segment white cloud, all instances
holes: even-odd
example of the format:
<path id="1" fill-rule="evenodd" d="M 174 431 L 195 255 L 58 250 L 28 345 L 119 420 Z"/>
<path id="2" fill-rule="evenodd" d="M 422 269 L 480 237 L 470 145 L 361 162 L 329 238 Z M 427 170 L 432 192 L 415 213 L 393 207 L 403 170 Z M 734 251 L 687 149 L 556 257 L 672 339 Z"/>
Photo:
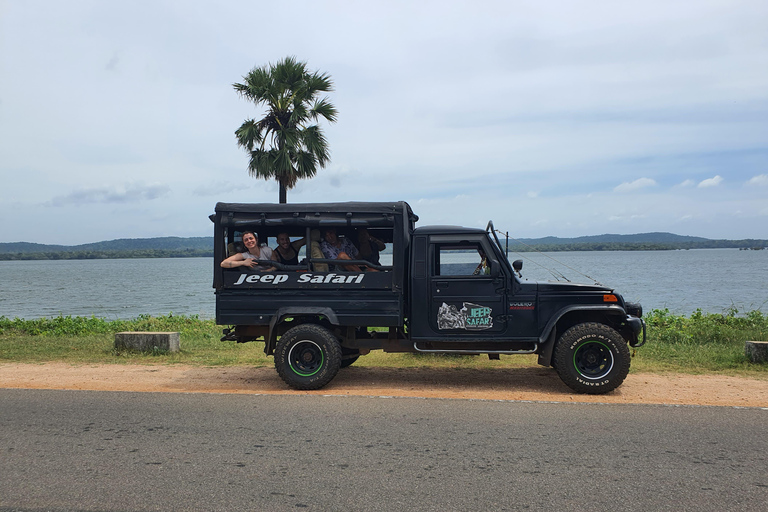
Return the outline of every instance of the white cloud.
<path id="1" fill-rule="evenodd" d="M 678 225 L 698 236 L 760 238 L 765 230 L 765 166 L 755 155 L 765 151 L 768 128 L 768 49 L 765 43 L 766 0 L 707 0 L 692 11 L 687 3 L 556 0 L 546 3 L 486 1 L 481 10 L 469 2 L 316 2 L 304 5 L 305 16 L 324 28 L 322 39 L 310 29 L 284 39 L 281 24 L 260 26 L 259 45 L 253 46 L 253 19 L 279 19 L 280 3 L 217 2 L 158 0 L 152 3 L 152 17 L 136 2 L 1 2 L 3 51 L 0 60 L 0 241 L 83 243 L 119 236 L 211 235 L 210 215 L 216 202 L 276 202 L 277 183 L 248 177 L 246 152 L 236 146 L 233 130 L 261 111 L 235 94 L 231 86 L 252 68 L 292 55 L 331 75 L 337 88 L 329 97 L 340 111 L 337 124 L 323 125 L 331 150 L 331 165 L 287 193 L 289 202 L 408 200 L 425 223 L 480 225 L 476 219 L 493 219 L 530 237 L 588 235 L 619 229 L 625 232 L 668 231 Z M 705 205 L 691 189 L 719 184 Z M 738 209 L 742 212 L 737 228 L 729 216 Z M 634 206 L 628 194 L 647 192 Z M 729 183 L 749 184 L 731 191 Z"/>
<path id="2" fill-rule="evenodd" d="M 613 190 L 615 192 L 625 193 L 656 185 L 657 184 L 655 180 L 648 178 L 640 178 L 631 182 L 625 182 L 615 187 Z"/>
<path id="3" fill-rule="evenodd" d="M 749 181 L 748 179 L 747 183 L 748 185 L 759 186 L 767 186 L 768 184 L 768 174 L 763 174 L 752 177 Z"/>
<path id="4" fill-rule="evenodd" d="M 716 175 L 715 177 L 703 180 L 698 184 L 698 188 L 708 188 L 717 186 L 721 184 L 724 180 L 720 175 Z"/>
<path id="5" fill-rule="evenodd" d="M 170 192 L 170 187 L 165 184 L 151 184 L 147 185 L 130 183 L 125 185 L 99 187 L 95 188 L 85 188 L 77 189 L 65 195 L 52 198 L 46 205 L 59 207 L 70 206 L 80 206 L 93 203 L 133 203 L 160 198 Z"/>

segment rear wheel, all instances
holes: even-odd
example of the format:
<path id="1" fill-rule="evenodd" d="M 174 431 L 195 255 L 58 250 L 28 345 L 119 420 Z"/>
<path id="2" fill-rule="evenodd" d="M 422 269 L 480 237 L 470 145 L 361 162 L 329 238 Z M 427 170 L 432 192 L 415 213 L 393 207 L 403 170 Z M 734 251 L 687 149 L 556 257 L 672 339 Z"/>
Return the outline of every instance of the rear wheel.
<path id="1" fill-rule="evenodd" d="M 306 390 L 318 389 L 322 387 L 335 377 L 341 365 L 341 347 L 334 335 L 326 329 L 318 325 L 312 324 L 302 324 L 289 329 L 278 341 L 274 355 L 276 370 L 281 378 L 290 386 L 295 389 Z"/>
<path id="2" fill-rule="evenodd" d="M 626 342 L 617 331 L 606 325 L 598 323 L 583 323 L 568 329 L 558 340 L 554 350 L 553 365 L 563 382 L 577 392 L 591 394 L 602 394 L 614 390 L 623 382 L 629 371 L 631 355 Z"/>

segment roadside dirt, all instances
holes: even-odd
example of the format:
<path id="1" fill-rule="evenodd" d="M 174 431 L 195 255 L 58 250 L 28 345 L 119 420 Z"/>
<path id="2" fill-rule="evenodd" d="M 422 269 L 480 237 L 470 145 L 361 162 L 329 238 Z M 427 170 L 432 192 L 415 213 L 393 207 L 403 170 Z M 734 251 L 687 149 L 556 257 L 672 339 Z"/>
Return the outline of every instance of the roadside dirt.
<path id="1" fill-rule="evenodd" d="M 529 368 L 494 370 L 450 369 L 407 369 L 352 367 L 343 369 L 329 385 L 319 391 L 296 391 L 288 388 L 277 375 L 274 368 L 166 366 L 124 365 L 72 365 L 60 363 L 32 364 L 0 363 L 0 388 L 98 390 L 113 391 L 260 394 L 379 396 L 565 402 L 595 402 L 606 403 L 768 407 L 768 379 L 760 379 L 718 376 L 631 374 L 617 390 L 604 395 L 583 395 L 574 393 L 562 383 L 552 368 Z"/>

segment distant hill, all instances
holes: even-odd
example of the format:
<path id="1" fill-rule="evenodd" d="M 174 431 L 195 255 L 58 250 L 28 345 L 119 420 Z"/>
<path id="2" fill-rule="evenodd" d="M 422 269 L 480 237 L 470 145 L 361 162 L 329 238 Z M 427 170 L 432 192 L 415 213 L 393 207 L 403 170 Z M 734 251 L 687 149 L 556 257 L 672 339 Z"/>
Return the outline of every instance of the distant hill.
<path id="1" fill-rule="evenodd" d="M 120 239 L 72 246 L 39 244 L 26 242 L 0 243 L 0 260 L 28 260 L 128 258 L 203 257 L 213 257 L 213 237 L 160 237 L 156 238 Z M 710 248 L 726 248 L 759 249 L 768 247 L 768 240 L 716 240 L 699 237 L 685 236 L 664 232 L 654 232 L 628 235 L 608 234 L 570 238 L 546 237 L 534 239 L 529 238 L 517 239 L 510 238 L 509 243 L 510 249 L 516 252 L 537 251 L 596 251 L 619 250 L 664 250 Z M 384 252 L 391 252 L 390 244 Z M 502 237 L 501 243 L 506 244 Z"/>
<path id="2" fill-rule="evenodd" d="M 698 237 L 678 235 L 666 232 L 654 232 L 628 235 L 608 234 L 570 238 L 547 237 L 535 239 L 509 239 L 510 248 L 517 252 L 540 251 L 600 251 L 623 250 L 666 250 L 718 248 L 761 249 L 768 247 L 768 240 L 747 239 L 741 240 L 717 240 Z"/>
<path id="3" fill-rule="evenodd" d="M 678 235 L 666 232 L 653 232 L 627 235 L 611 234 L 607 234 L 569 238 L 547 237 L 535 239 L 529 239 L 523 238 L 517 239 L 527 244 L 542 245 L 556 245 L 586 243 L 657 243 L 668 244 L 707 242 L 712 240 L 706 238 L 689 236 Z"/>
<path id="4" fill-rule="evenodd" d="M 0 254 L 15 253 L 71 252 L 106 251 L 158 250 L 180 250 L 184 249 L 195 250 L 207 250 L 213 252 L 213 237 L 192 237 L 188 238 L 174 237 L 160 237 L 158 238 L 121 239 L 71 246 L 38 244 L 25 242 L 7 243 L 0 243 Z"/>

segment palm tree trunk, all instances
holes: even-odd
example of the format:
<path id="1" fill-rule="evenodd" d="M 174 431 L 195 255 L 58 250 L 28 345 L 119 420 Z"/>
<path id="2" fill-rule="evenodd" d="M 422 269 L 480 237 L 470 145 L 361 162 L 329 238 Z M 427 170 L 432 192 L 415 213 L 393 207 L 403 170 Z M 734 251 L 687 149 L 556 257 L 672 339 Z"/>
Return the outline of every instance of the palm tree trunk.
<path id="1" fill-rule="evenodd" d="M 279 203 L 282 204 L 286 204 L 287 202 L 287 190 L 285 186 L 282 182 L 279 182 Z"/>

